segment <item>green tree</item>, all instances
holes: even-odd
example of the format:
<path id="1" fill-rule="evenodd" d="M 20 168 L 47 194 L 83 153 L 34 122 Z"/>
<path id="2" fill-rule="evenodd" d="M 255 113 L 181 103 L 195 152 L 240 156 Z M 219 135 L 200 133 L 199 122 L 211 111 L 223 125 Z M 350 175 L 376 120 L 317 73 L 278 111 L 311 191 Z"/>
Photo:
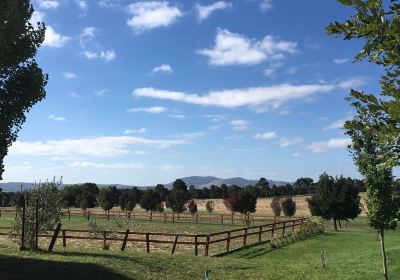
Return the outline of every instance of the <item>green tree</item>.
<path id="1" fill-rule="evenodd" d="M 2 0 L 0 3 L 0 115 L 1 122 L 0 129 L 0 181 L 4 170 L 4 159 L 8 152 L 8 149 L 16 139 L 21 128 L 26 119 L 26 115 L 33 105 L 45 98 L 45 88 L 48 78 L 39 67 L 35 59 L 37 50 L 45 39 L 45 27 L 42 22 L 35 28 L 30 22 L 31 17 L 34 10 L 29 0 Z"/>
<path id="2" fill-rule="evenodd" d="M 394 167 L 399 165 L 400 145 L 400 52 L 399 48 L 400 34 L 400 0 L 392 0 L 384 5 L 381 0 L 340 0 L 339 2 L 355 9 L 355 14 L 343 23 L 335 22 L 326 27 L 328 34 L 342 36 L 345 40 L 358 39 L 363 39 L 364 43 L 362 49 L 355 57 L 355 61 L 367 59 L 371 62 L 384 67 L 384 73 L 380 79 L 381 91 L 379 95 L 352 90 L 348 99 L 355 108 L 357 112 L 353 119 L 345 123 L 346 133 L 353 139 L 350 147 L 354 160 L 360 172 L 364 176 L 367 193 L 368 216 L 370 225 L 380 233 L 384 278 L 388 280 L 385 248 L 384 247 L 384 231 L 396 228 L 399 215 L 400 202 L 397 194 L 394 189 L 392 172 Z"/>
<path id="3" fill-rule="evenodd" d="M 244 187 L 246 188 L 242 188 L 239 192 L 239 207 L 238 211 L 243 214 L 247 215 L 256 211 L 257 196 L 255 191 L 253 187 Z"/>
<path id="4" fill-rule="evenodd" d="M 269 194 L 269 184 L 268 180 L 262 177 L 261 177 L 255 185 L 255 189 L 256 188 L 259 195 L 257 196 L 263 197 L 267 197 Z"/>
<path id="5" fill-rule="evenodd" d="M 187 186 L 183 180 L 179 179 L 178 179 L 173 183 L 173 187 L 166 200 L 166 206 L 170 208 L 175 212 L 180 213 L 184 212 L 186 209 L 185 204 L 189 201 L 190 197 L 190 194 L 187 189 Z"/>
<path id="6" fill-rule="evenodd" d="M 312 178 L 302 177 L 300 178 L 298 178 L 293 185 L 294 189 L 294 192 L 297 194 L 309 194 L 313 192 L 314 192 L 314 183 Z"/>
<path id="7" fill-rule="evenodd" d="M 99 193 L 97 197 L 97 201 L 99 205 L 103 210 L 107 211 L 111 210 L 118 201 L 118 192 L 115 187 L 109 187 L 105 188 L 100 188 Z"/>
<path id="8" fill-rule="evenodd" d="M 336 179 L 323 172 L 320 176 L 316 186 L 315 192 L 312 197 L 307 199 L 309 206 L 312 215 L 319 216 L 328 220 L 333 220 L 335 231 L 337 231 L 337 221 L 352 219 L 356 218 L 361 212 L 361 207 L 359 193 L 357 188 L 355 188 L 351 181 L 341 177 Z"/>
<path id="9" fill-rule="evenodd" d="M 206 209 L 209 214 L 211 214 L 213 211 L 215 206 L 214 205 L 214 201 L 212 200 L 210 200 L 206 202 Z"/>
<path id="10" fill-rule="evenodd" d="M 296 211 L 296 202 L 291 198 L 293 197 L 288 197 L 284 199 L 283 198 L 282 204 L 282 209 L 285 216 L 291 217 L 295 215 Z"/>
<path id="11" fill-rule="evenodd" d="M 158 211 L 162 209 L 163 208 L 159 205 L 162 205 L 162 202 L 159 193 L 153 189 L 149 189 L 145 191 L 140 200 L 140 207 L 146 210 L 147 211 L 157 211 L 161 212 L 163 211 Z"/>

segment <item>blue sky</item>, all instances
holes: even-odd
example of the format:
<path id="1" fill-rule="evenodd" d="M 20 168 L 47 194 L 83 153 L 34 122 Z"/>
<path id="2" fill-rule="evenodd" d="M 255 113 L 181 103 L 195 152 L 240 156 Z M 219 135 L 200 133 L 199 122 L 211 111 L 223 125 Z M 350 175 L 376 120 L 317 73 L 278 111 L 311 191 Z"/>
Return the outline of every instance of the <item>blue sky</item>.
<path id="1" fill-rule="evenodd" d="M 49 77 L 46 99 L 31 110 L 16 143 L 12 146 L 6 159 L 4 181 L 31 181 L 62 176 L 65 183 L 87 182 L 144 185 L 170 182 L 176 178 L 193 175 L 212 175 L 223 177 L 267 178 L 292 181 L 301 176 L 316 178 L 325 171 L 333 175 L 359 176 L 346 147 L 350 140 L 343 134 L 342 123 L 353 115 L 352 108 L 344 99 L 351 87 L 377 93 L 380 69 L 367 63 L 352 63 L 352 59 L 363 44 L 358 41 L 346 41 L 325 35 L 325 28 L 331 21 L 342 21 L 354 13 L 334 0 L 317 1 L 313 0 L 171 1 L 80 0 L 32 0 L 36 11 L 31 21 L 43 20 L 47 24 L 46 39 L 36 58 Z"/>

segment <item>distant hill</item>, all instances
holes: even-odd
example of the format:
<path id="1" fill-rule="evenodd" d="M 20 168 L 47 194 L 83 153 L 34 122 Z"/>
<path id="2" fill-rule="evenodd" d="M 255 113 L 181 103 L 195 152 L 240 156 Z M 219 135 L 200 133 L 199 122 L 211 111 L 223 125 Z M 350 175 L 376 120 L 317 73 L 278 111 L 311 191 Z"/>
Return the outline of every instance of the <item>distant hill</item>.
<path id="1" fill-rule="evenodd" d="M 252 185 L 256 184 L 258 180 L 249 180 L 241 177 L 237 177 L 224 179 L 211 176 L 189 176 L 191 177 L 180 178 L 185 182 L 187 186 L 193 185 L 197 188 L 209 187 L 213 185 L 219 186 L 223 184 L 230 185 L 236 185 L 241 186 Z M 278 186 L 289 184 L 289 182 L 280 181 L 268 180 L 270 187 L 274 184 Z M 165 185 L 168 189 L 172 187 L 173 182 Z"/>
<path id="2" fill-rule="evenodd" d="M 181 178 L 188 186 L 193 185 L 197 188 L 209 187 L 213 185 L 219 186 L 223 184 L 230 185 L 246 186 L 247 185 L 254 185 L 259 180 L 250 180 L 239 177 L 230 178 L 224 179 L 211 176 L 191 176 L 189 177 Z M 32 183 L 20 182 L 9 182 L 7 183 L 0 183 L 0 187 L 3 191 L 8 192 L 15 192 L 20 191 L 22 185 L 23 190 L 32 188 Z M 98 184 L 99 187 L 115 186 L 119 189 L 128 189 L 133 187 L 129 185 L 115 184 Z M 289 182 L 269 180 L 268 181 L 271 187 L 274 184 L 278 186 L 289 184 Z M 168 188 L 172 188 L 173 181 L 170 183 L 164 185 Z M 147 188 L 150 186 L 138 186 L 138 188 Z"/>

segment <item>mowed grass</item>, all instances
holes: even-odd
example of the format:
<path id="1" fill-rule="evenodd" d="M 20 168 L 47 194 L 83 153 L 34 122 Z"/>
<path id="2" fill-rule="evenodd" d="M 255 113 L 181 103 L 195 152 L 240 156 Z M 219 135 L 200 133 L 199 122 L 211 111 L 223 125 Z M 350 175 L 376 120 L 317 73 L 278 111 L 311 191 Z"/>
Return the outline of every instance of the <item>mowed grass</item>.
<path id="1" fill-rule="evenodd" d="M 277 249 L 271 249 L 268 243 L 241 250 L 223 257 L 196 257 L 179 250 L 179 245 L 176 254 L 135 251 L 129 248 L 124 253 L 117 250 L 105 251 L 99 247 L 87 249 L 71 246 L 64 249 L 57 245 L 55 253 L 39 252 L 19 252 L 17 245 L 5 238 L 0 238 L 0 279 L 157 279 L 204 279 L 204 272 L 209 270 L 209 279 L 350 279 L 382 279 L 382 270 L 379 240 L 375 232 L 368 229 L 365 218 L 361 217 L 349 223 L 347 229 L 343 227 L 340 232 L 331 232 L 331 223 L 327 224 L 327 233 L 293 243 Z M 400 279 L 400 231 L 387 232 L 386 243 L 390 279 Z M 321 251 L 327 251 L 327 266 L 324 270 L 321 266 Z"/>

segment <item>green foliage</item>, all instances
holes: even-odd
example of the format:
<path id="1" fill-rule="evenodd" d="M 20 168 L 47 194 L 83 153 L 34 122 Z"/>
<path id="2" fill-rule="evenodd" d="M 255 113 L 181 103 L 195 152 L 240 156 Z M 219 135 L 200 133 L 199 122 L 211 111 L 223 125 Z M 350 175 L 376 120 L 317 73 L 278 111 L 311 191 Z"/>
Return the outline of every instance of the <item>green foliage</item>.
<path id="1" fill-rule="evenodd" d="M 187 189 L 187 187 L 184 181 L 180 179 L 178 179 L 173 183 L 173 187 L 166 200 L 166 206 L 170 208 L 175 212 L 180 213 L 184 212 L 186 209 L 185 205 L 188 201 L 190 199 L 190 195 Z"/>
<path id="2" fill-rule="evenodd" d="M 153 189 L 149 189 L 145 191 L 141 198 L 140 203 L 141 208 L 145 209 L 147 211 L 159 211 L 164 208 L 162 208 L 162 202 L 159 193 L 157 192 Z"/>
<path id="3" fill-rule="evenodd" d="M 294 192 L 297 194 L 309 194 L 314 192 L 315 190 L 314 186 L 314 182 L 312 178 L 308 178 L 300 177 L 302 178 L 298 178 L 293 185 L 294 189 Z"/>
<path id="4" fill-rule="evenodd" d="M 8 152 L 8 149 L 16 139 L 29 111 L 33 105 L 45 98 L 45 88 L 48 78 L 39 67 L 35 59 L 37 50 L 45 39 L 45 27 L 42 22 L 35 29 L 29 21 L 34 11 L 28 0 L 2 0 L 0 3 L 0 105 L 0 117 L 1 121 L 0 132 L 0 181 L 4 170 L 4 166 L 3 161 Z"/>
<path id="5" fill-rule="evenodd" d="M 131 211 L 135 208 L 135 207 L 138 200 L 138 193 L 137 189 L 130 189 L 126 190 L 122 190 L 119 196 L 118 203 L 121 208 L 121 210 L 126 211 L 124 210 Z"/>
<path id="6" fill-rule="evenodd" d="M 336 230 L 336 220 L 347 220 L 356 218 L 361 212 L 361 207 L 358 189 L 354 187 L 350 179 L 347 179 L 343 177 L 335 178 L 325 173 L 320 175 L 319 180 L 316 185 L 316 190 L 312 197 L 307 200 L 308 202 L 311 213 L 316 216 L 320 216 L 325 219 L 329 220 L 333 219 Z"/>
<path id="7" fill-rule="evenodd" d="M 239 192 L 239 207 L 238 212 L 242 213 L 243 214 L 247 214 L 254 213 L 256 210 L 257 197 L 255 192 L 253 188 L 249 188 L 247 187 L 242 189 Z"/>
<path id="8" fill-rule="evenodd" d="M 283 199 L 282 204 L 281 202 L 282 206 L 283 212 L 285 216 L 289 216 L 290 217 L 295 215 L 296 211 L 296 202 L 290 197 L 286 197 L 288 198 Z"/>
<path id="9" fill-rule="evenodd" d="M 118 201 L 119 193 L 118 195 L 118 190 L 114 187 L 109 187 L 107 188 L 100 188 L 99 193 L 97 197 L 97 201 L 100 207 L 101 207 L 106 211 L 107 211 L 111 210 Z"/>
<path id="10" fill-rule="evenodd" d="M 63 182 L 54 180 L 50 182 L 35 184 L 31 190 L 27 191 L 28 195 L 27 195 L 25 215 L 25 239 L 24 243 L 28 245 L 31 249 L 35 247 L 35 232 L 36 218 L 38 218 L 39 234 L 54 227 L 54 225 L 60 221 L 62 213 L 61 214 L 62 204 L 62 196 L 59 188 L 62 183 Z M 22 233 L 22 207 L 16 204 L 17 214 L 12 233 L 17 235 L 17 241 L 19 242 L 21 238 L 20 237 Z M 36 215 L 36 210 L 38 207 L 38 217 Z"/>
<path id="11" fill-rule="evenodd" d="M 96 205 L 96 197 L 99 193 L 99 187 L 94 183 L 83 183 L 85 184 L 68 185 L 64 186 L 62 191 L 63 195 L 63 200 L 67 202 L 67 207 L 78 207 L 83 209 L 90 208 L 94 208 Z"/>
<path id="12" fill-rule="evenodd" d="M 257 191 L 257 196 L 260 197 L 268 197 L 269 195 L 269 183 L 267 179 L 262 177 L 261 177 L 255 185 L 255 187 Z"/>
<path id="13" fill-rule="evenodd" d="M 271 202 L 271 206 L 270 204 L 272 210 L 273 210 L 275 217 L 279 217 L 281 214 L 282 210 L 281 199 L 278 197 L 274 197 Z"/>
<path id="14" fill-rule="evenodd" d="M 187 207 L 188 207 L 189 212 L 193 215 L 197 213 L 198 211 L 197 203 L 193 200 L 190 200 Z"/>

